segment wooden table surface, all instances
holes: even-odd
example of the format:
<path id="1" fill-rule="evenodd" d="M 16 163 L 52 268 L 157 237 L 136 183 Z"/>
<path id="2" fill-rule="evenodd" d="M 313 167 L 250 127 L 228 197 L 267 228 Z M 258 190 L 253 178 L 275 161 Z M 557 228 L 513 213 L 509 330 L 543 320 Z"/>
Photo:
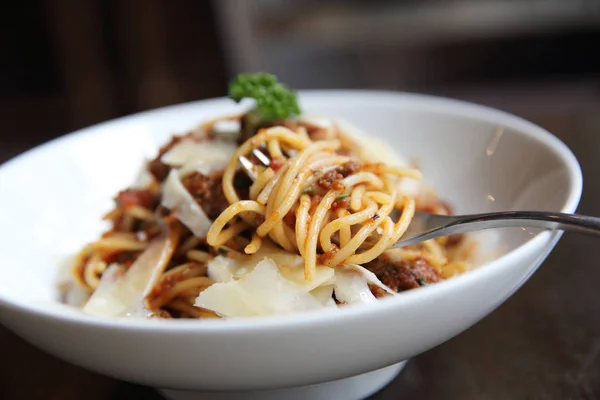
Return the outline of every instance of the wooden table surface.
<path id="1" fill-rule="evenodd" d="M 566 234 L 539 270 L 520 290 L 498 309 L 473 327 L 445 343 L 411 360 L 403 371 L 390 385 L 374 396 L 372 400 L 411 399 L 595 399 L 600 397 L 600 268 L 600 242 L 592 238 Z M 47 399 L 75 400 L 162 399 L 153 389 L 114 380 L 76 367 L 59 360 L 33 347 L 0 326 L 0 400 Z M 600 216 L 600 180 L 596 177 L 600 169 L 600 117 L 591 112 L 567 111 L 558 109 L 530 115 L 522 114 L 556 134 L 570 146 L 580 161 L 584 174 L 584 193 L 578 212 Z M 7 141 L 0 139 L 0 163 L 35 144 L 41 139 L 28 136 Z"/>

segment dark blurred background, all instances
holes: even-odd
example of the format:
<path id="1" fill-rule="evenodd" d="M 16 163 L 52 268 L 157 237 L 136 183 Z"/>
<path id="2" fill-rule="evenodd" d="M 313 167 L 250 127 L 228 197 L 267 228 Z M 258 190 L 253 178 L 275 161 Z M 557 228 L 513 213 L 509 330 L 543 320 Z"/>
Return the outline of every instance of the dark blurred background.
<path id="1" fill-rule="evenodd" d="M 11 155 L 36 142 L 114 117 L 174 103 L 224 95 L 228 78 L 240 71 L 269 70 L 295 88 L 379 88 L 415 91 L 458 97 L 526 113 L 549 107 L 566 108 L 596 107 L 599 97 L 600 57 L 596 57 L 600 35 L 600 0 L 471 0 L 453 1 L 431 0 L 336 0 L 324 2 L 313 0 L 226 0 L 204 1 L 182 0 L 30 0 L 3 3 L 0 24 L 3 54 L 0 73 L 1 119 L 10 122 L 0 137 L 0 143 Z"/>
<path id="2" fill-rule="evenodd" d="M 556 134 L 571 147 L 581 163 L 586 182 L 579 212 L 600 215 L 600 159 L 597 154 L 600 144 L 600 0 L 221 0 L 25 0 L 2 2 L 0 17 L 2 60 L 0 68 L 0 162 L 46 140 L 101 121 L 165 105 L 224 95 L 228 79 L 238 72 L 267 70 L 295 88 L 372 88 L 413 91 L 449 96 L 491 105 L 528 118 Z M 398 379 L 373 399 L 419 398 L 424 399 L 600 399 L 600 297 L 598 293 L 600 247 L 595 239 L 566 235 L 546 263 L 522 289 L 493 314 L 463 334 L 411 361 Z M 159 399 L 154 391 L 93 374 L 44 354 L 0 327 L 0 399 Z"/>

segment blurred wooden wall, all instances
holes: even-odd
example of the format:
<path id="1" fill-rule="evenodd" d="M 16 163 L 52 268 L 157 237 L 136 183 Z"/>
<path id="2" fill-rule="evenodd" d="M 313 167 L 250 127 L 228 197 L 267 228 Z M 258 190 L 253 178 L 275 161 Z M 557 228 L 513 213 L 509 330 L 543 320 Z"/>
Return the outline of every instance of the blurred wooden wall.
<path id="1" fill-rule="evenodd" d="M 10 122 L 0 135 L 0 145 L 5 152 L 14 153 L 29 145 L 69 131 L 119 116 L 171 104 L 224 95 L 227 77 L 211 1 L 131 0 L 32 0 L 25 2 L 4 2 L 0 14 L 1 35 L 0 44 L 5 52 L 0 68 L 0 119 Z"/>

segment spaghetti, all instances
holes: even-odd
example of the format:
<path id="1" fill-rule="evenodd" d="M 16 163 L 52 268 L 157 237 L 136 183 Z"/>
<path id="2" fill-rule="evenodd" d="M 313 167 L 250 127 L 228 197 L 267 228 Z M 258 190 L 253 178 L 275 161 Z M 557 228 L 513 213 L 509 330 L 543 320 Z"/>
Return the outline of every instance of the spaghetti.
<path id="1" fill-rule="evenodd" d="M 341 144 L 339 140 L 323 141 L 313 141 L 286 128 L 274 127 L 262 131 L 239 147 L 225 169 L 223 176 L 223 189 L 230 206 L 214 221 L 207 235 L 207 243 L 212 246 L 222 246 L 243 227 L 255 227 L 253 242 L 245 249 L 245 253 L 254 253 L 259 249 L 261 239 L 268 237 L 287 251 L 298 252 L 305 259 L 305 280 L 315 279 L 318 250 L 322 250 L 319 260 L 320 264 L 330 266 L 345 264 L 366 264 L 379 256 L 401 237 L 407 228 L 415 210 L 415 199 L 400 196 L 396 187 L 398 177 L 419 178 L 421 173 L 413 169 L 390 168 L 384 165 L 362 164 L 353 157 L 338 154 Z M 233 182 L 239 157 L 249 155 L 255 148 L 276 148 L 274 160 L 279 161 L 277 172 L 271 166 L 260 173 L 250 189 L 250 199 L 241 200 L 235 190 Z M 352 195 L 355 207 L 345 209 L 334 204 Z M 397 204 L 402 211 L 398 222 L 393 222 L 391 215 Z M 260 223 L 254 226 L 251 218 L 242 215 L 252 213 L 259 216 Z M 288 224 L 283 220 L 289 215 L 295 220 L 295 225 Z M 378 236 L 370 246 L 366 244 L 372 236 Z M 335 234 L 339 236 L 337 245 L 332 240 Z M 293 156 L 286 158 L 284 152 Z M 357 232 L 352 236 L 353 228 Z"/>
<path id="2" fill-rule="evenodd" d="M 246 307 L 255 299 L 247 299 L 232 305 L 234 296 L 253 291 L 250 281 L 261 278 L 261 295 L 284 286 L 302 300 L 302 309 L 349 304 L 357 298 L 376 298 L 436 282 L 469 269 L 468 251 L 460 237 L 441 238 L 400 249 L 389 249 L 404 234 L 416 210 L 450 213 L 449 207 L 435 197 L 406 192 L 404 183 L 422 179 L 417 169 L 378 161 L 364 155 L 367 143 L 349 135 L 333 123 L 321 126 L 300 118 L 283 120 L 253 132 L 239 145 L 218 136 L 215 128 L 219 121 L 213 121 L 183 136 L 174 138 L 145 169 L 147 181 L 117 194 L 115 208 L 104 217 L 112 226 L 100 239 L 85 246 L 74 259 L 72 270 L 75 284 L 88 295 L 83 309 L 93 314 L 114 316 L 131 315 L 166 318 L 213 318 L 282 312 L 286 293 L 272 292 L 273 303 L 279 302 L 279 308 L 256 303 L 250 311 Z M 239 164 L 240 157 L 250 162 L 251 178 Z M 228 154 L 216 154 L 216 150 L 231 149 Z M 200 157 L 196 156 L 199 148 L 205 148 Z M 227 119 L 234 123 L 241 117 Z"/>

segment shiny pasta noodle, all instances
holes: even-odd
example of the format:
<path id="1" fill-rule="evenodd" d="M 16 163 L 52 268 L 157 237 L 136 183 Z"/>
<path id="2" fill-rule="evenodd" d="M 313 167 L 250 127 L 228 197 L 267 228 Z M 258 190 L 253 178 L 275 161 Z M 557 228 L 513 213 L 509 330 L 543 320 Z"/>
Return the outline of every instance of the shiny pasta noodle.
<path id="1" fill-rule="evenodd" d="M 323 195 L 314 194 L 324 173 L 338 169 L 352 162 L 361 162 L 337 153 L 341 146 L 340 140 L 314 141 L 283 127 L 275 127 L 263 130 L 240 146 L 227 166 L 223 175 L 223 189 L 230 206 L 215 220 L 207 235 L 207 242 L 212 246 L 222 246 L 235 235 L 249 227 L 253 227 L 255 231 L 252 241 L 245 249 L 246 253 L 255 253 L 260 247 L 261 242 L 266 236 L 289 252 L 298 252 L 305 259 L 305 279 L 314 280 L 317 263 L 331 267 L 346 264 L 364 264 L 378 257 L 404 234 L 415 211 L 415 199 L 400 196 L 396 187 L 398 178 L 420 178 L 420 173 L 414 169 L 365 166 L 367 170 L 356 170 L 329 183 Z M 250 189 L 250 199 L 240 200 L 233 181 L 238 167 L 238 158 L 252 155 L 252 150 L 266 147 L 279 163 L 277 172 L 271 166 L 260 169 Z M 351 212 L 338 213 L 331 212 L 335 202 L 349 198 L 351 202 Z M 392 221 L 392 213 L 398 203 L 402 211 L 397 222 Z M 295 218 L 295 226 L 289 226 L 284 219 L 291 213 Z M 374 243 L 366 248 L 367 241 L 375 236 Z M 337 237 L 337 244 L 332 241 Z"/>

